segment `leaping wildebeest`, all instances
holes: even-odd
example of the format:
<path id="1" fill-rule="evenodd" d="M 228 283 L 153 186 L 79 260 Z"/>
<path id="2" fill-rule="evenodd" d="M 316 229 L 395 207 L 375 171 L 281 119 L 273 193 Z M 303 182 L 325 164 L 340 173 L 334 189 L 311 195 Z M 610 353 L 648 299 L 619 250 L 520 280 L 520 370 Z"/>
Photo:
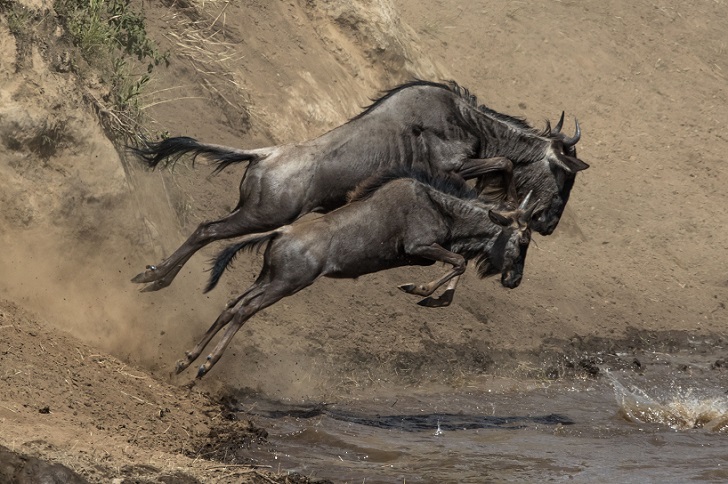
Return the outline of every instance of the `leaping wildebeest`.
<path id="1" fill-rule="evenodd" d="M 154 291 L 168 286 L 183 266 L 196 251 L 214 241 L 268 231 L 292 222 L 310 212 L 328 212 L 346 203 L 346 194 L 361 182 L 376 173 L 399 167 L 416 167 L 429 173 L 455 173 L 466 179 L 480 177 L 482 191 L 494 201 L 521 198 L 531 191 L 539 203 L 535 208 L 532 229 L 544 235 L 551 234 L 558 223 L 569 197 L 577 173 L 589 166 L 576 157 L 575 145 L 580 140 L 580 129 L 577 121 L 575 135 L 570 138 L 561 132 L 564 115 L 554 129 L 536 130 L 520 119 L 499 113 L 478 103 L 475 97 L 454 82 L 444 84 L 425 81 L 414 81 L 392 89 L 351 120 L 315 139 L 299 143 L 247 150 L 203 143 L 188 137 L 173 137 L 154 143 L 150 142 L 134 151 L 152 168 L 161 162 L 172 163 L 185 153 L 208 156 L 218 164 L 217 172 L 234 163 L 249 162 L 239 187 L 240 195 L 238 204 L 230 214 L 218 220 L 202 223 L 178 249 L 159 264 L 147 266 L 147 270 L 131 279 L 137 283 L 149 283 L 142 291 Z"/>
<path id="2" fill-rule="evenodd" d="M 223 327 L 228 326 L 222 338 L 198 370 L 198 378 L 204 376 L 217 362 L 235 334 L 250 317 L 283 298 L 294 294 L 310 285 L 319 277 L 352 278 L 396 267 L 434 264 L 437 260 L 452 265 L 452 269 L 440 278 L 428 284 L 403 284 L 399 289 L 412 294 L 428 297 L 440 286 L 458 277 L 465 271 L 468 260 L 476 259 L 479 276 L 484 277 L 501 273 L 501 284 L 512 289 L 520 284 L 531 233 L 529 226 L 536 203 L 529 205 L 529 195 L 516 210 L 498 210 L 493 204 L 481 201 L 462 179 L 451 177 L 445 178 L 411 174 L 383 176 L 358 188 L 350 203 L 320 217 L 248 237 L 222 251 L 216 260 L 207 290 L 212 289 L 238 252 L 267 244 L 261 273 L 249 289 L 229 303 L 198 344 L 177 363 L 176 372 L 181 372 L 197 359 L 210 341 Z"/>

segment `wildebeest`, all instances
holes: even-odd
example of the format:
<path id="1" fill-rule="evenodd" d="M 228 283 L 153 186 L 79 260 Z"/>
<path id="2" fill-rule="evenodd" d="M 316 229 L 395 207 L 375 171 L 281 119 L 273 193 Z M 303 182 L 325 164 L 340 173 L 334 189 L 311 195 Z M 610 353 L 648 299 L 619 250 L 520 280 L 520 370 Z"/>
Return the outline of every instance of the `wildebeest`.
<path id="1" fill-rule="evenodd" d="M 447 179 L 411 174 L 409 178 L 382 177 L 359 188 L 349 204 L 315 219 L 303 221 L 264 233 L 250 236 L 222 251 L 216 261 L 207 290 L 212 289 L 238 252 L 267 244 L 261 273 L 251 287 L 239 297 L 231 301 L 199 342 L 176 367 L 178 373 L 188 367 L 200 354 L 217 332 L 229 325 L 224 335 L 198 371 L 198 378 L 207 373 L 218 360 L 237 331 L 254 314 L 283 298 L 294 294 L 310 285 L 319 277 L 350 278 L 401 266 L 430 265 L 438 261 L 452 265 L 452 269 L 442 277 L 428 284 L 403 284 L 400 289 L 416 295 L 429 296 L 440 286 L 462 274 L 466 268 L 467 260 L 476 259 L 478 272 L 482 278 L 501 272 L 501 284 L 512 289 L 520 284 L 531 233 L 529 225 L 536 204 L 528 205 L 529 195 L 516 210 L 500 210 L 478 199 L 462 180 L 451 177 Z"/>
<path id="2" fill-rule="evenodd" d="M 222 219 L 200 224 L 193 234 L 168 258 L 134 277 L 133 283 L 151 283 L 142 290 L 151 292 L 168 286 L 182 267 L 196 251 L 214 241 L 267 231 L 289 223 L 310 212 L 327 212 L 345 204 L 347 192 L 371 175 L 397 167 L 417 167 L 430 173 L 456 173 L 466 179 L 481 177 L 481 189 L 497 200 L 521 198 L 531 191 L 540 202 L 535 209 L 532 228 L 545 236 L 552 233 L 561 217 L 578 171 L 586 169 L 588 165 L 576 157 L 575 146 L 581 136 L 578 121 L 573 138 L 560 133 L 564 114 L 555 129 L 536 130 L 520 119 L 499 113 L 478 103 L 475 97 L 455 83 L 444 84 L 425 81 L 416 81 L 395 87 L 348 122 L 315 139 L 299 143 L 247 150 L 202 143 L 187 137 L 169 138 L 157 143 L 149 143 L 135 151 L 152 167 L 175 161 L 185 153 L 208 156 L 218 164 L 218 171 L 234 163 L 249 162 L 248 167 L 240 184 L 240 199 L 234 210 Z"/>

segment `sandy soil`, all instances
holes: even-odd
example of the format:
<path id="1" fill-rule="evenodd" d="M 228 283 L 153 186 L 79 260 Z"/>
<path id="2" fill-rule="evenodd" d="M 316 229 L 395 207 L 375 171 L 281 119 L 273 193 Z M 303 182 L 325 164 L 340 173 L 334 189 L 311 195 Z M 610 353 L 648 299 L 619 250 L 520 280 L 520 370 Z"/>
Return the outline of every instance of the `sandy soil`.
<path id="1" fill-rule="evenodd" d="M 225 441 L 266 447 L 264 432 L 248 422 L 228 421 L 219 400 L 233 389 L 260 392 L 273 399 L 332 401 L 369 388 L 464 384 L 469 376 L 490 372 L 524 377 L 564 375 L 571 368 L 589 371 L 594 361 L 605 362 L 610 352 L 685 349 L 721 353 L 726 332 L 728 288 L 727 169 L 722 155 L 728 147 L 726 26 L 728 7 L 725 2 L 549 2 L 536 4 L 477 1 L 465 8 L 446 0 L 352 1 L 144 3 L 151 35 L 172 54 L 170 68 L 158 71 L 143 98 L 152 132 L 192 136 L 205 141 L 251 148 L 311 138 L 349 119 L 382 90 L 413 77 L 457 80 L 491 108 L 541 124 L 566 110 L 568 124 L 577 116 L 584 131 L 578 154 L 592 166 L 579 176 L 565 215 L 554 236 L 535 238 L 523 284 L 512 292 L 468 272 L 450 309 L 421 309 L 395 286 L 410 279 L 431 279 L 437 268 L 391 271 L 351 281 L 324 280 L 256 316 L 240 333 L 212 374 L 191 389 L 192 372 L 172 377 L 173 362 L 201 335 L 229 297 L 244 290 L 260 269 L 260 257 L 244 257 L 216 291 L 202 295 L 206 261 L 218 247 L 204 250 L 187 265 L 172 286 L 160 292 L 139 294 L 129 278 L 174 250 L 200 221 L 223 216 L 236 202 L 241 166 L 212 178 L 208 166 L 181 164 L 172 172 L 148 172 L 116 150 L 100 126 L 93 100 L 104 87 L 75 77 L 65 66 L 64 53 L 72 50 L 54 33 L 34 39 L 15 39 L 0 12 L 0 376 L 6 389 L 0 396 L 0 446 L 64 464 L 93 482 L 121 479 L 175 482 L 286 479 L 293 477 L 252 467 L 224 468 L 220 462 L 246 464 L 244 455 L 225 457 Z"/>

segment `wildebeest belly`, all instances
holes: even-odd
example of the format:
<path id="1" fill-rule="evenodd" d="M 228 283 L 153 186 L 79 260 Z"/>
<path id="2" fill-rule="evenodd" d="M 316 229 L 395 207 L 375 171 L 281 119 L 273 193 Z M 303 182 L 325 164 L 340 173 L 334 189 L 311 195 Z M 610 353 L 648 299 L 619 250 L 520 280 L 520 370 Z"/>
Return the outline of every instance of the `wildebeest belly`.
<path id="1" fill-rule="evenodd" d="M 357 261 L 333 268 L 332 270 L 324 274 L 327 278 L 338 278 L 351 279 L 360 277 L 360 276 L 377 272 L 384 270 L 408 266 L 428 266 L 436 263 L 433 260 L 415 256 L 403 256 L 384 260 L 379 259 L 375 260 L 371 259 Z"/>

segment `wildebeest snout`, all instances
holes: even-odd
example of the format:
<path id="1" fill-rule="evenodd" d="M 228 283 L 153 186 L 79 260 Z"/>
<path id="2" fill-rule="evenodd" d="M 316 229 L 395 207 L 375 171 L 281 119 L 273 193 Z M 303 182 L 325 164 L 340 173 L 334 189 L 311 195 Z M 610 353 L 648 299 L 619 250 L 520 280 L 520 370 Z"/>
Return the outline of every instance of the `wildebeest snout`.
<path id="1" fill-rule="evenodd" d="M 518 272 L 514 271 L 508 271 L 510 272 L 503 273 L 501 279 L 501 284 L 505 287 L 512 289 L 517 287 L 520 285 L 522 278 L 522 274 Z"/>

